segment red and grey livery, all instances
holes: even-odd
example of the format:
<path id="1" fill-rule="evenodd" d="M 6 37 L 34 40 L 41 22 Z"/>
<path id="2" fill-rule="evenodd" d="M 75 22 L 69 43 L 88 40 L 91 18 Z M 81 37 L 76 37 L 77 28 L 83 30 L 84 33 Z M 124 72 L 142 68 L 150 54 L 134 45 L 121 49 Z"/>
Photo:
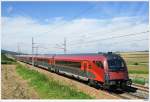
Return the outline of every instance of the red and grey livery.
<path id="1" fill-rule="evenodd" d="M 99 86 L 107 88 L 111 86 L 120 86 L 118 87 L 130 86 L 132 83 L 133 82 L 129 79 L 127 67 L 125 62 L 122 57 L 116 54 L 112 53 L 103 53 L 101 54 L 74 54 L 56 55 L 46 55 L 42 56 L 42 55 L 37 56 L 25 55 L 20 55 L 16 56 L 17 59 L 26 63 L 31 64 L 32 64 L 32 59 L 34 59 L 34 65 L 40 67 L 42 67 L 54 72 L 59 73 L 70 75 L 76 78 L 84 80 L 89 82 L 90 85 L 99 85 Z"/>

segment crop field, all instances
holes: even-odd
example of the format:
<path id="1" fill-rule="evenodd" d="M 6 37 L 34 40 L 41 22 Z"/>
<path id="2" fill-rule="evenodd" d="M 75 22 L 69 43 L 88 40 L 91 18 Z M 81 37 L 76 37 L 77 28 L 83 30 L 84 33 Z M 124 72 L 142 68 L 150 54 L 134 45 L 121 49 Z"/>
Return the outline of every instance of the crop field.
<path id="1" fill-rule="evenodd" d="M 124 59 L 127 65 L 129 72 L 130 77 L 133 78 L 133 82 L 141 84 L 145 84 L 146 81 L 148 84 L 147 80 L 148 82 L 149 72 L 149 52 L 129 52 L 127 53 L 119 53 Z"/>

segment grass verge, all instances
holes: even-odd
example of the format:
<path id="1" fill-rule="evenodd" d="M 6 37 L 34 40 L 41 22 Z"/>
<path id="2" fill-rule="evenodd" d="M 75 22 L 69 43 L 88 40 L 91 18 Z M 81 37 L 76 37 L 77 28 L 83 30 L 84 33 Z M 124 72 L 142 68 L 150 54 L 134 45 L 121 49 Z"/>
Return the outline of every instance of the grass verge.
<path id="1" fill-rule="evenodd" d="M 129 74 L 149 74 L 149 72 L 144 70 L 128 70 Z"/>
<path id="2" fill-rule="evenodd" d="M 1 55 L 1 64 L 15 64 L 17 62 L 15 60 L 8 58 L 3 52 Z"/>
<path id="3" fill-rule="evenodd" d="M 16 70 L 19 75 L 23 77 L 23 79 L 25 79 L 29 81 L 29 85 L 31 85 L 38 93 L 41 98 L 46 99 L 89 99 L 94 98 L 82 92 L 77 91 L 73 88 L 69 86 L 63 84 L 59 82 L 54 80 L 55 79 L 50 79 L 45 75 L 34 70 L 29 69 L 22 65 L 18 64 L 17 65 Z"/>
<path id="4" fill-rule="evenodd" d="M 145 84 L 145 80 L 143 79 L 138 79 L 134 78 L 136 79 L 132 79 L 133 83 L 144 85 Z"/>

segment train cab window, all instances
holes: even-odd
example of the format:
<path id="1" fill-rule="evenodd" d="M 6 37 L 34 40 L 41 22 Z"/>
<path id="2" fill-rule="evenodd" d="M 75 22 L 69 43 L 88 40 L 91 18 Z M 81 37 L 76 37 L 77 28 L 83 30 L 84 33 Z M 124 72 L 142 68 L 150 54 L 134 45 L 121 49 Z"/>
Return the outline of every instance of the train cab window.
<path id="1" fill-rule="evenodd" d="M 100 61 L 94 61 L 94 62 L 98 67 L 103 68 L 104 68 L 103 63 Z"/>
<path id="2" fill-rule="evenodd" d="M 125 66 L 125 64 L 123 60 L 119 59 L 110 59 L 112 60 L 108 60 L 108 63 L 109 69 L 114 70 L 122 70 Z"/>

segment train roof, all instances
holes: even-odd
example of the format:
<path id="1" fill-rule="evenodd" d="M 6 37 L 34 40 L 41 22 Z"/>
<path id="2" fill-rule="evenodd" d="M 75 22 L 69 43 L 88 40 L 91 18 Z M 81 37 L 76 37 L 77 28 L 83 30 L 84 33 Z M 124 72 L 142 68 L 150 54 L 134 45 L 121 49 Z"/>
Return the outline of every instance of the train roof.
<path id="1" fill-rule="evenodd" d="M 35 58 L 43 58 L 44 59 L 55 58 L 55 60 L 72 60 L 76 61 L 79 60 L 77 61 L 82 60 L 89 60 L 93 61 L 96 60 L 94 61 L 99 60 L 103 60 L 107 58 L 109 59 L 115 56 L 116 57 L 121 57 L 118 55 L 110 52 L 108 53 L 103 53 L 95 54 L 97 53 L 89 54 L 62 54 L 48 55 L 36 55 L 38 56 L 34 55 Z M 26 57 L 32 57 L 32 55 L 21 55 L 19 56 Z"/>

